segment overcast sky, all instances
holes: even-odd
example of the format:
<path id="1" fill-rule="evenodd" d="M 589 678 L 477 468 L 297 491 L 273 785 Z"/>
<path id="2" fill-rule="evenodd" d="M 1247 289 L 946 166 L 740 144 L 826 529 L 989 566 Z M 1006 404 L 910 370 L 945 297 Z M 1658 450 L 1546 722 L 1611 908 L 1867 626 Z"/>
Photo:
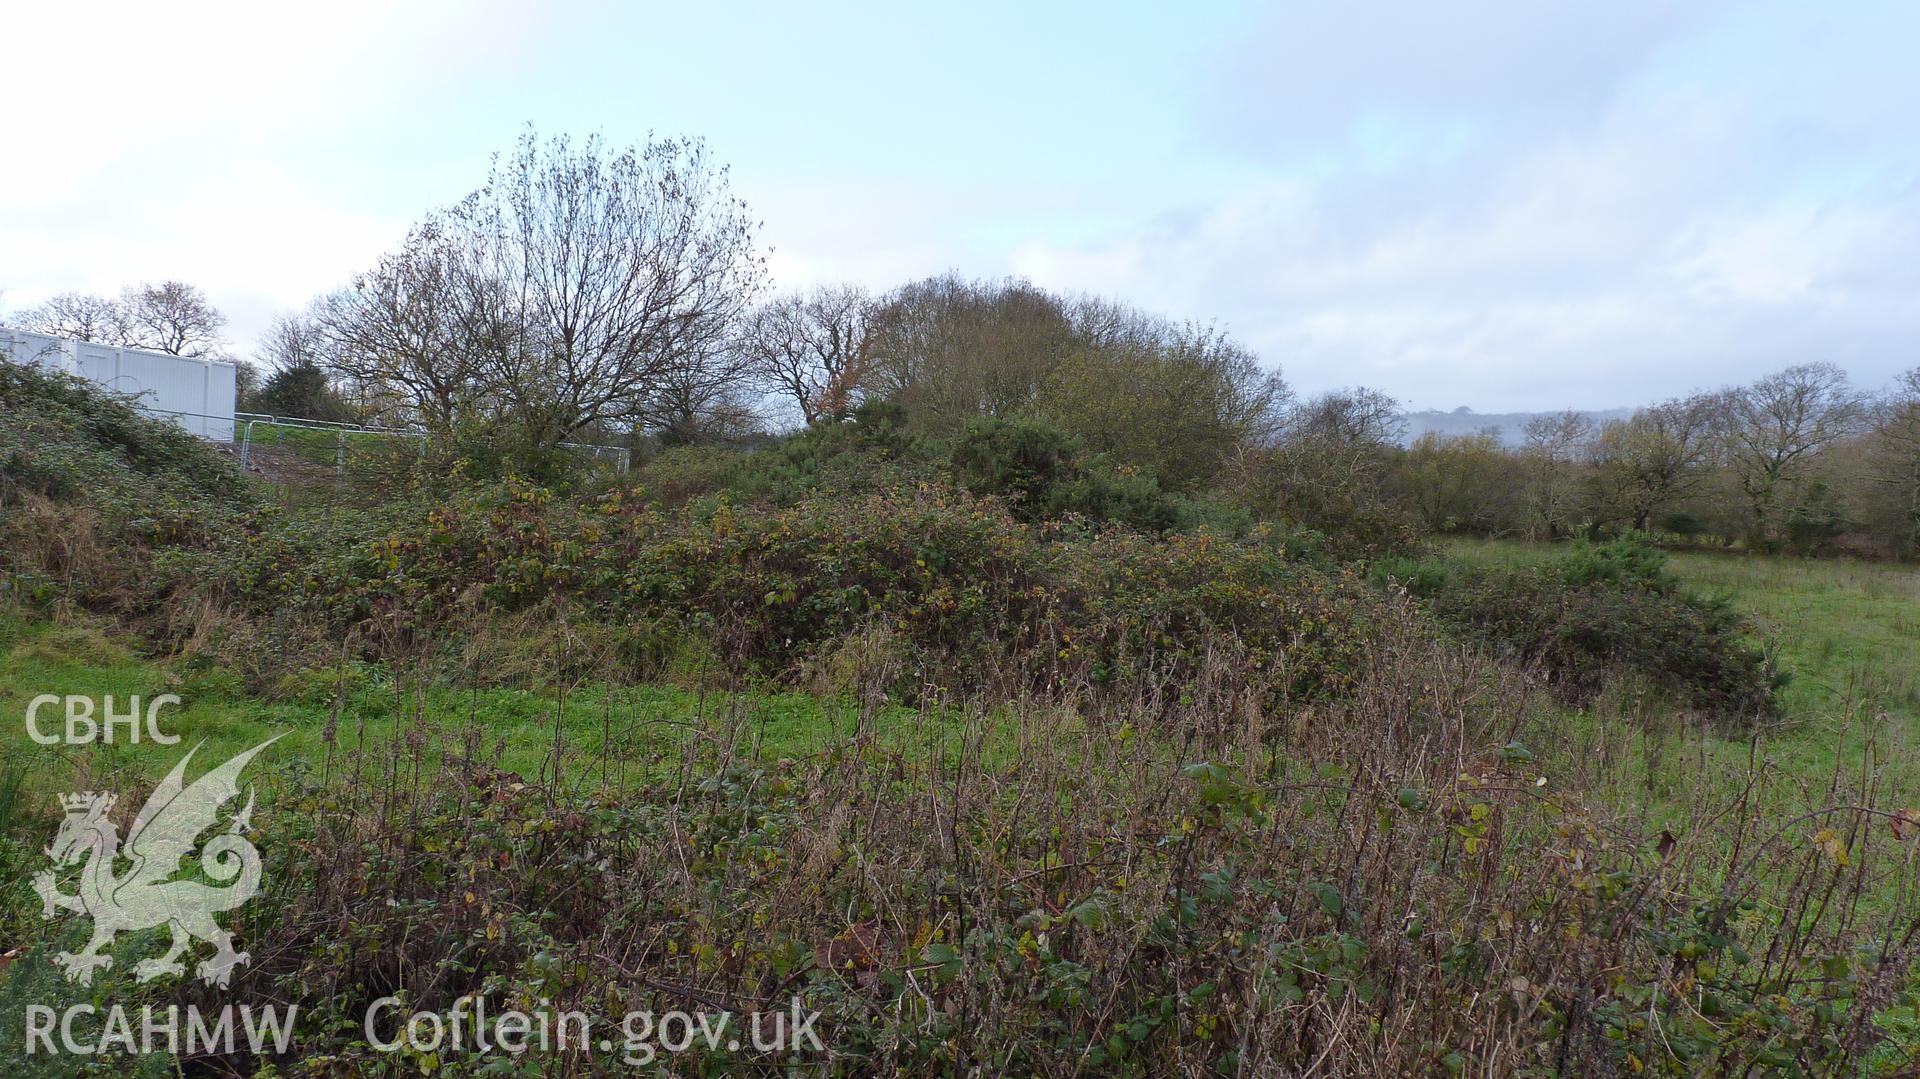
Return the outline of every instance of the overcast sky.
<path id="1" fill-rule="evenodd" d="M 1 11 L 0 311 L 70 290 L 113 292 L 134 281 L 175 277 L 202 285 L 228 314 L 242 355 L 265 323 L 367 267 L 422 213 L 468 192 L 524 124 L 633 142 L 653 133 L 703 135 L 763 223 L 778 284 L 853 279 L 877 288 L 948 269 L 1114 295 L 1163 314 L 1222 323 L 1304 391 L 1371 384 L 1414 406 L 1496 410 L 1620 406 L 1748 378 L 1795 361 L 1833 359 L 1871 387 L 1920 362 L 1920 4 L 1487 0 L 1257 4 L 947 4 L 538 3 L 277 5 L 7 4 Z"/>

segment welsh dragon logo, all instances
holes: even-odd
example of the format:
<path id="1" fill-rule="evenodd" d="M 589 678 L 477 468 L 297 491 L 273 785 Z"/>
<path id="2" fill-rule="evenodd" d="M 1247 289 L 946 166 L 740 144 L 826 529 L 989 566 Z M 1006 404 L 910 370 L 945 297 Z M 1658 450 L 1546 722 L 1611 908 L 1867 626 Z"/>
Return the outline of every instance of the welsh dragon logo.
<path id="1" fill-rule="evenodd" d="M 33 885 L 43 901 L 43 917 L 52 919 L 61 908 L 92 917 L 93 935 L 84 950 L 54 957 L 71 981 L 89 985 L 96 969 L 110 966 L 113 960 L 107 952 L 117 933 L 167 926 L 172 941 L 165 955 L 140 961 L 134 969 L 138 982 L 186 972 L 181 957 L 198 940 L 213 944 L 217 952 L 196 967 L 205 984 L 226 987 L 234 968 L 250 961 L 248 953 L 234 951 L 232 936 L 213 919 L 216 914 L 235 909 L 257 893 L 262 875 L 259 851 L 244 835 L 255 804 L 251 787 L 244 807 L 234 814 L 226 831 L 211 838 L 200 849 L 200 868 L 216 885 L 176 878 L 199 836 L 215 826 L 220 809 L 239 795 L 239 773 L 277 737 L 238 755 L 187 785 L 184 774 L 199 746 L 184 756 L 143 805 L 122 843 L 109 813 L 116 799 L 112 794 L 88 792 L 61 797 L 65 818 L 47 853 L 58 868 L 85 859 L 76 895 L 61 893 L 52 868 L 37 874 Z M 124 872 L 116 872 L 116 863 L 128 863 Z"/>

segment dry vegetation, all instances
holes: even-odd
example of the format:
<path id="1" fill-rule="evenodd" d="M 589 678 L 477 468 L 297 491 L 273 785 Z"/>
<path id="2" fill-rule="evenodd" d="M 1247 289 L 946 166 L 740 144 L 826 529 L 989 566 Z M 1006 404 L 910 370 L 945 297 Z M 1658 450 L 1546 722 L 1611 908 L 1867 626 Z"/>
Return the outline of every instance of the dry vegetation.
<path id="1" fill-rule="evenodd" d="M 499 1008 L 750 1010 L 798 997 L 821 1014 L 825 1051 L 804 1059 L 724 1052 L 672 1061 L 679 1073 L 820 1068 L 835 1074 L 1906 1074 L 1919 1065 L 1912 572 L 1790 568 L 1815 583 L 1791 596 L 1696 555 L 1674 563 L 1647 538 L 1742 550 L 1911 556 L 1920 533 L 1920 375 L 1870 397 L 1821 364 L 1655 406 L 1597 432 L 1574 415 L 1540 421 L 1517 450 L 1483 437 L 1398 444 L 1398 405 L 1368 389 L 1302 400 L 1225 333 L 1031 285 L 936 276 L 875 296 L 844 288 L 767 299 L 753 221 L 697 140 L 620 149 L 528 135 L 472 196 L 426 217 L 394 253 L 269 336 L 276 373 L 249 403 L 276 412 L 406 427 L 407 437 L 296 433 L 274 447 L 273 483 L 246 482 L 215 452 L 80 383 L 0 363 L 0 700 L 15 708 L 38 691 L 183 693 L 182 730 L 232 751 L 286 730 L 256 826 L 272 888 L 234 917 L 253 960 L 221 999 L 299 1005 L 293 1052 L 94 1062 L 104 1074 L 619 1073 L 604 1055 L 388 1054 L 369 1046 L 361 1020 L 376 997 L 438 1011 L 475 992 Z M 12 1039 L 27 1001 L 214 1002 L 196 981 L 70 987 L 48 962 L 79 927 L 37 916 L 48 791 L 141 788 L 171 762 L 151 746 L 41 751 L 15 742 L 0 773 L 1 1038 Z M 62 296 L 32 319 L 80 336 L 163 331 L 130 313 L 169 300 L 181 351 L 215 347 L 221 319 L 184 285 L 104 300 Z M 1578 542 L 1433 554 L 1436 532 Z M 641 467 L 618 478 L 588 467 L 576 442 L 629 449 Z M 760 406 L 771 398 L 805 425 L 776 438 Z"/>
<path id="2" fill-rule="evenodd" d="M 305 730 L 297 761 L 276 771 L 260 832 L 273 887 L 237 916 L 253 961 L 223 999 L 301 1004 L 298 1052 L 274 1062 L 235 1057 L 186 1062 L 209 1073 L 484 1072 L 499 1056 L 390 1057 L 364 1044 L 363 1008 L 390 992 L 428 1009 L 475 991 L 502 1007 L 750 1009 L 798 996 L 823 1014 L 824 1065 L 840 1074 L 1009 1072 L 1031 1074 L 1894 1074 L 1914 1064 L 1915 831 L 1907 743 L 1874 727 L 1812 768 L 1768 759 L 1810 699 L 1777 688 L 1741 617 L 1697 595 L 1645 545 L 1615 544 L 1508 570 L 1349 557 L 1373 541 L 1267 525 L 1106 472 L 1039 428 L 988 426 L 935 445 L 870 413 L 761 453 L 669 457 L 616 489 L 416 479 L 414 496 L 276 509 L 230 480 L 219 461 L 114 403 L 12 372 L 5 405 L 32 423 L 2 448 L 12 672 L 49 677 L 82 642 L 130 633 L 152 661 L 98 643 L 87 672 L 133 668 Z M 26 888 L 45 811 L 9 802 L 7 929 L 26 940 L 0 991 L 0 1028 L 17 1029 L 21 1001 L 72 993 L 45 962 L 72 925 L 42 922 Z M 162 761 L 94 752 L 57 766 L 127 780 Z M 212 1001 L 198 983 L 113 984 L 119 1000 Z M 777 1070 L 791 1059 L 724 1053 L 674 1062 L 681 1071 Z M 601 1057 L 559 1054 L 511 1062 L 538 1075 L 620 1070 Z M 1588 634 L 1596 613 L 1670 648 Z M 12 786 L 64 790 L 43 756 Z M 776 730 L 766 706 L 785 686 L 805 696 Z M 643 707 L 621 693 L 665 681 L 684 687 Z"/>

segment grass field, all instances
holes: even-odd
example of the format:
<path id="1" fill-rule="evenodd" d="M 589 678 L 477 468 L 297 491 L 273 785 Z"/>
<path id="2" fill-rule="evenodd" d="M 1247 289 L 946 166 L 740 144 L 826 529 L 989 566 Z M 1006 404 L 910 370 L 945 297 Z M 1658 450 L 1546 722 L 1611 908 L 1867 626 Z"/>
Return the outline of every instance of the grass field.
<path id="1" fill-rule="evenodd" d="M 1728 595 L 1754 618 L 1758 630 L 1778 647 L 1781 664 L 1795 675 L 1785 694 L 1789 713 L 1815 718 L 1830 717 L 1861 708 L 1883 709 L 1911 720 L 1920 720 L 1920 572 L 1913 567 L 1851 561 L 1840 562 L 1687 553 L 1675 556 L 1673 563 L 1682 575 L 1706 592 Z"/>
<path id="2" fill-rule="evenodd" d="M 1784 695 L 1789 716 L 1814 721 L 1840 718 L 1866 707 L 1920 721 L 1920 568 L 1869 562 L 1685 552 L 1670 555 L 1670 565 L 1702 594 L 1727 597 L 1754 620 L 1756 632 L 1775 650 L 1779 664 L 1794 676 Z M 1446 554 L 1473 563 L 1521 563 L 1554 557 L 1554 546 L 1499 541 L 1461 540 L 1447 544 Z"/>
<path id="3" fill-rule="evenodd" d="M 913 752 L 958 746 L 966 724 L 936 712 L 889 706 L 863 709 L 847 701 L 763 688 L 734 692 L 657 686 L 610 688 L 590 686 L 568 693 L 400 684 L 388 672 L 357 667 L 322 674 L 272 702 L 250 697 L 227 672 L 142 657 L 135 642 L 114 639 L 90 628 L 0 620 L 0 710 L 10 717 L 0 749 L 26 796 L 37 799 L 79 785 L 112 786 L 118 778 L 156 779 L 178 757 L 178 747 L 148 742 L 50 750 L 29 742 L 23 721 L 27 703 L 43 692 L 150 701 L 159 694 L 176 693 L 184 703 L 165 712 L 164 728 L 215 761 L 281 733 L 280 767 L 337 768 L 358 750 L 382 753 L 403 740 L 476 756 L 532 779 L 558 766 L 571 780 L 641 780 L 671 773 L 692 739 L 706 739 L 748 755 L 801 756 L 859 733 Z M 1693 801 L 1698 783 L 1716 783 L 1747 770 L 1750 756 L 1796 778 L 1808 801 L 1817 800 L 1838 765 L 1858 764 L 1871 748 L 1887 782 L 1920 786 L 1920 570 L 1892 565 L 1688 553 L 1673 555 L 1673 568 L 1702 592 L 1724 596 L 1753 618 L 1756 631 L 1789 674 L 1784 721 L 1755 741 L 1711 736 L 1694 739 L 1680 752 L 1669 742 L 1650 741 L 1638 724 L 1572 723 L 1566 757 L 1580 765 L 1619 758 L 1618 792 L 1657 815 Z M 1474 564 L 1519 563 L 1554 557 L 1553 547 L 1496 541 L 1453 541 L 1443 556 Z M 1618 736 L 1621 744 L 1602 747 L 1595 740 Z"/>
<path id="4" fill-rule="evenodd" d="M 186 747 L 201 745 L 199 762 L 207 766 L 280 734 L 285 738 L 257 768 L 268 777 L 292 768 L 319 772 L 393 760 L 398 746 L 416 749 L 401 767 L 430 771 L 463 755 L 534 780 L 558 773 L 583 789 L 672 777 L 697 739 L 727 757 L 796 758 L 860 736 L 881 749 L 922 755 L 958 750 L 969 726 L 958 712 L 883 705 L 865 708 L 847 700 L 765 688 L 736 691 L 668 686 L 584 687 L 566 694 L 503 688 L 463 690 L 442 683 L 398 684 L 391 673 L 355 665 L 343 675 L 323 671 L 283 700 L 251 697 L 224 671 L 180 665 L 138 654 L 134 642 L 109 638 L 93 628 L 0 620 L 0 713 L 10 717 L 0 738 L 0 764 L 31 812 L 51 816 L 53 796 L 66 790 L 136 788 L 165 774 Z M 29 702 L 42 693 L 112 699 L 116 711 L 170 692 L 182 703 L 162 709 L 161 729 L 180 743 L 128 742 L 121 727 L 115 744 L 49 747 L 33 743 L 24 722 Z M 58 732 L 63 721 L 60 704 L 43 706 L 36 724 L 42 732 Z M 981 748 L 990 761 L 1012 751 L 990 730 Z"/>
<path id="5" fill-rule="evenodd" d="M 1681 740 L 1638 723 L 1606 724 L 1594 715 L 1569 729 L 1576 757 L 1608 752 L 1619 756 L 1616 800 L 1634 805 L 1655 818 L 1678 819 L 1683 809 L 1737 788 L 1750 771 L 1766 771 L 1787 782 L 1772 785 L 1779 795 L 1808 806 L 1834 800 L 1835 776 L 1852 768 L 1891 794 L 1920 804 L 1920 571 L 1913 567 L 1856 561 L 1828 561 L 1683 551 L 1671 555 L 1670 566 L 1699 593 L 1725 598 L 1751 618 L 1754 632 L 1790 679 L 1782 693 L 1783 719 L 1749 740 L 1705 731 Z M 1501 541 L 1453 540 L 1443 547 L 1443 558 L 1481 565 L 1528 563 L 1557 556 L 1554 546 Z"/>

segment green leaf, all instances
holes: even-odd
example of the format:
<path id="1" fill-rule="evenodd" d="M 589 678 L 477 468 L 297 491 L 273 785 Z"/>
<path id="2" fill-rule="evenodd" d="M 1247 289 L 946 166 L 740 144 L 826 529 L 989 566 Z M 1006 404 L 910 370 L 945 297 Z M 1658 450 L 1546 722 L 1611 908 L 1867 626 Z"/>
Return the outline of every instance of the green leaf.
<path id="1" fill-rule="evenodd" d="M 1534 759 L 1532 752 L 1520 742 L 1514 741 L 1509 743 L 1500 750 L 1500 759 L 1507 764 L 1530 762 Z"/>

